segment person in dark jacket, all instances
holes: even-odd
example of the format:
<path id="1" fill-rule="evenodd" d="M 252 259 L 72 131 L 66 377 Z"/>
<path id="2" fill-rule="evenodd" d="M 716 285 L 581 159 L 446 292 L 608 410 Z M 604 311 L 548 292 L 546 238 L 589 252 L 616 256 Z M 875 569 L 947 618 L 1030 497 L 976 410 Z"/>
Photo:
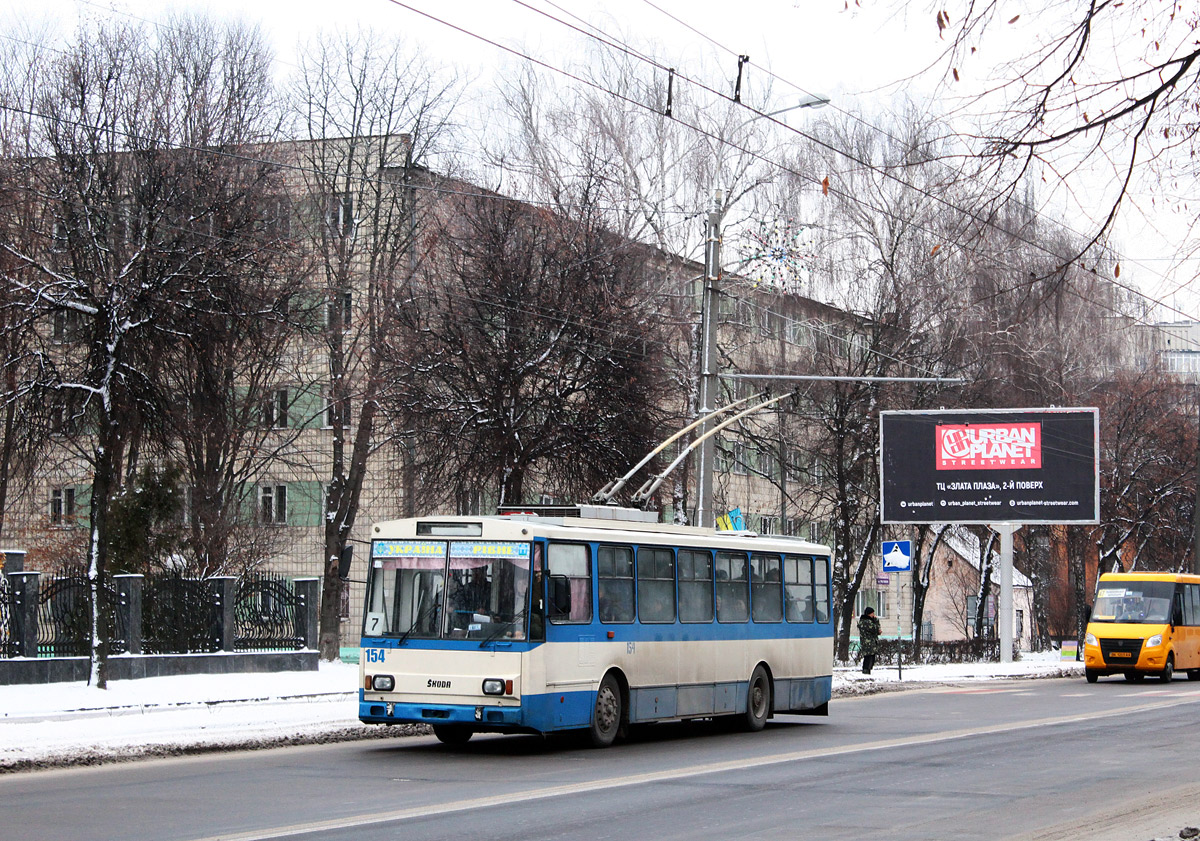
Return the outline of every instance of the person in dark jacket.
<path id="1" fill-rule="evenodd" d="M 862 673 L 870 674 L 874 664 L 878 650 L 881 628 L 879 620 L 875 615 L 874 608 L 868 606 L 858 620 L 859 643 L 862 656 Z"/>

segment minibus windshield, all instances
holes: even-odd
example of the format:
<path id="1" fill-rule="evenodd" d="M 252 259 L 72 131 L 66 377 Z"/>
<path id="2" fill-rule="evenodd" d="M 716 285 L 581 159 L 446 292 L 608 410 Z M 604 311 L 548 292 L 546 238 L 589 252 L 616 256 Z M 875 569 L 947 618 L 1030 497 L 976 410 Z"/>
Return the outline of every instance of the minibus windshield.
<path id="1" fill-rule="evenodd" d="M 1175 583 L 1163 581 L 1126 581 L 1114 582 L 1102 581 L 1090 621 L 1104 623 L 1165 624 L 1169 621 Z"/>

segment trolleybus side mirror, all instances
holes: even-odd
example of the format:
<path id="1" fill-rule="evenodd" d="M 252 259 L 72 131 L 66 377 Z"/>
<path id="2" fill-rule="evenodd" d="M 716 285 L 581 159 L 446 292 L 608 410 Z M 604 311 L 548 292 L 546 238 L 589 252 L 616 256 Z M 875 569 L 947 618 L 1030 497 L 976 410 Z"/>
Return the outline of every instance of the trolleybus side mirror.
<path id="1" fill-rule="evenodd" d="M 347 544 L 343 549 L 339 558 L 338 572 L 339 578 L 343 581 L 347 581 L 350 575 L 353 555 L 353 545 Z"/>
<path id="2" fill-rule="evenodd" d="M 549 579 L 549 604 L 548 615 L 553 620 L 561 620 L 566 618 L 570 615 L 571 607 L 571 595 L 570 580 L 567 576 L 551 575 Z"/>

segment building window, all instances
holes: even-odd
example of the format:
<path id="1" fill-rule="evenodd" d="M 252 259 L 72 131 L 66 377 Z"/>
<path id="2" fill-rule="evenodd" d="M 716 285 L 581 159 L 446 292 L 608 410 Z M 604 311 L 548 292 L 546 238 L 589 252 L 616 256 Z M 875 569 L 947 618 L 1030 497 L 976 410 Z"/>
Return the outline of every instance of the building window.
<path id="1" fill-rule="evenodd" d="M 985 603 L 985 614 L 983 620 L 983 634 L 985 638 L 993 638 L 995 634 L 995 609 L 994 596 L 989 594 Z M 974 628 L 978 604 L 978 596 L 970 594 L 967 598 L 967 607 L 966 618 L 969 631 Z"/>
<path id="2" fill-rule="evenodd" d="M 68 226 L 61 220 L 56 220 L 53 225 L 51 240 L 51 251 L 57 253 L 62 253 L 68 250 L 69 245 Z"/>
<path id="3" fill-rule="evenodd" d="M 875 609 L 877 616 L 881 619 L 888 616 L 888 590 L 868 589 L 864 588 L 859 591 L 856 600 L 856 613 L 860 616 L 867 607 L 871 607 Z"/>
<path id="4" fill-rule="evenodd" d="M 75 503 L 75 487 L 70 487 L 52 489 L 50 502 L 49 513 L 51 524 L 58 526 L 66 526 L 73 525 L 76 512 Z"/>
<path id="5" fill-rule="evenodd" d="M 353 233 L 354 227 L 353 204 L 353 196 L 349 194 L 338 193 L 329 196 L 326 212 L 326 224 L 335 236 L 347 236 Z"/>
<path id="6" fill-rule="evenodd" d="M 287 524 L 287 486 L 283 484 L 277 485 L 265 485 L 260 487 L 260 506 L 261 522 L 265 524 Z"/>
<path id="7" fill-rule="evenodd" d="M 323 414 L 323 428 L 328 429 L 334 428 L 335 422 L 335 402 L 333 397 L 330 393 L 326 392 L 325 397 L 325 406 Z M 343 401 L 343 410 L 342 425 L 343 429 L 348 429 L 351 427 L 350 406 L 349 401 Z"/>
<path id="8" fill-rule="evenodd" d="M 265 427 L 279 429 L 288 427 L 289 423 L 288 411 L 289 407 L 288 390 L 284 389 L 273 390 L 265 402 L 264 407 L 263 421 Z"/>
<path id="9" fill-rule="evenodd" d="M 741 441 L 735 441 L 733 457 L 732 472 L 738 474 L 748 474 L 750 467 L 750 461 L 752 457 L 752 451 Z"/>

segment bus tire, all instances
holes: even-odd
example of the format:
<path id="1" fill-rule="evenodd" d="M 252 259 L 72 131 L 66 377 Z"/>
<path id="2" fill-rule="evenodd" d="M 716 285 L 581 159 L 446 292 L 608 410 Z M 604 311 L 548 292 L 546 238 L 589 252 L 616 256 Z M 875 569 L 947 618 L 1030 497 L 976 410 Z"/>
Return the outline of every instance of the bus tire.
<path id="1" fill-rule="evenodd" d="M 465 745 L 472 738 L 474 731 L 470 727 L 462 725 L 445 725 L 433 724 L 432 728 L 435 736 L 443 744 L 454 747 Z"/>
<path id="2" fill-rule="evenodd" d="M 760 731 L 764 728 L 771 709 L 771 687 L 769 678 L 764 667 L 760 664 L 755 667 L 749 682 L 747 697 L 747 705 L 744 721 L 744 726 L 747 731 L 754 732 Z"/>
<path id="3" fill-rule="evenodd" d="M 1174 659 L 1173 654 L 1168 654 L 1164 668 L 1159 675 L 1159 679 L 1164 683 L 1173 681 L 1174 667 Z"/>
<path id="4" fill-rule="evenodd" d="M 1087 683 L 1092 684 L 1097 683 L 1099 675 L 1098 671 L 1091 669 L 1085 669 L 1085 676 Z"/>
<path id="5" fill-rule="evenodd" d="M 589 729 L 589 736 L 593 747 L 604 748 L 611 746 L 619 733 L 623 716 L 621 688 L 611 672 L 604 676 L 598 689 L 591 723 Z"/>

